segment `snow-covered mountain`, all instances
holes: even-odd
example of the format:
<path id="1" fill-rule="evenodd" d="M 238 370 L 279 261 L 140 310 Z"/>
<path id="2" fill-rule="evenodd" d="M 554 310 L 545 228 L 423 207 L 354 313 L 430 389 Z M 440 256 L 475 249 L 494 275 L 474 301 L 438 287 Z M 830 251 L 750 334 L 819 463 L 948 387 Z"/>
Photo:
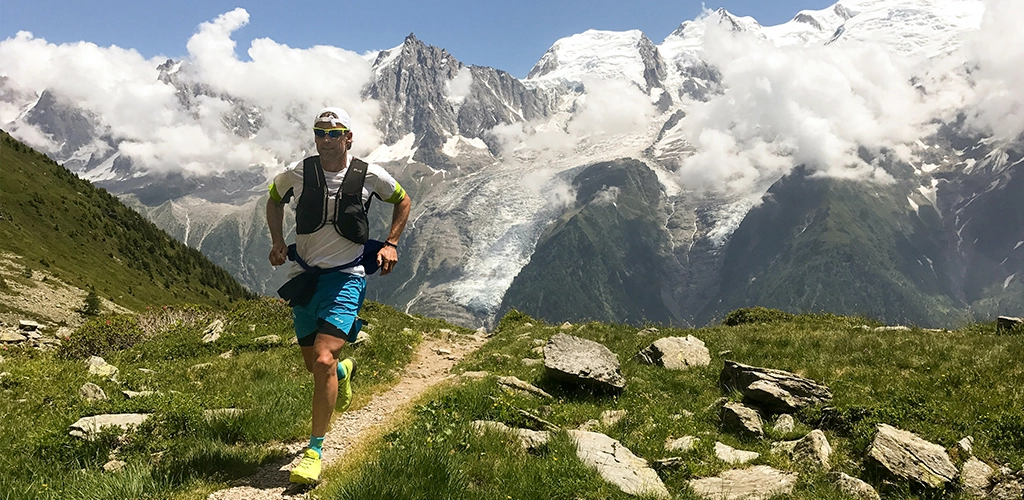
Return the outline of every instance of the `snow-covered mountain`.
<path id="1" fill-rule="evenodd" d="M 843 0 L 828 9 L 798 12 L 790 22 L 771 27 L 720 9 L 682 23 L 658 45 L 642 32 L 589 31 L 556 41 L 523 81 L 494 68 L 463 65 L 454 55 L 410 36 L 393 49 L 356 57 L 330 52 L 341 65 L 356 119 L 356 142 L 362 156 L 391 170 L 413 196 L 414 208 L 395 273 L 372 284 L 370 296 L 412 312 L 444 317 L 466 325 L 490 324 L 501 311 L 515 306 L 539 317 L 698 324 L 722 315 L 723 309 L 768 302 L 791 310 L 814 310 L 823 304 L 892 321 L 953 323 L 991 312 L 993 303 L 1024 306 L 1024 243 L 1004 249 L 999 231 L 975 229 L 981 220 L 1014 203 L 1003 193 L 1020 183 L 1020 136 L 984 128 L 1001 117 L 970 89 L 1001 85 L 991 64 L 971 60 L 999 30 L 984 30 L 986 11 L 1016 8 L 1006 0 Z M 126 124 L 101 104 L 58 88 L 30 88 L 0 65 L 0 120 L 12 134 L 42 148 L 73 171 L 126 198 L 172 234 L 207 254 L 253 290 L 272 294 L 284 277 L 265 263 L 270 244 L 262 224 L 262 201 L 269 178 L 312 150 L 305 119 L 318 102 L 281 102 L 271 88 L 224 80 L 208 71 L 208 56 L 198 53 L 183 61 L 167 61 L 144 72 L 147 92 L 165 99 L 168 118 L 148 109 L 167 132 L 159 140 Z M 860 205 L 853 194 L 831 204 L 833 211 L 801 205 L 800 189 L 834 191 L 829 182 L 849 182 L 894 201 L 890 216 L 868 230 L 907 236 L 892 252 L 894 281 L 871 285 L 848 280 L 828 284 L 828 290 L 915 290 L 892 298 L 904 307 L 875 307 L 876 300 L 825 301 L 801 290 L 808 279 L 829 281 L 829 276 L 803 276 L 784 254 L 836 241 L 831 237 L 807 240 L 820 224 L 835 224 L 834 214 Z M 1024 222 L 1003 217 L 1004 233 L 1024 235 Z M 271 74 L 254 62 L 224 61 L 252 74 Z M 779 239 L 767 247 L 750 238 L 762 232 L 779 232 Z M 549 272 L 547 264 L 567 257 L 571 274 Z M 0 45 L 5 61 L 18 56 L 18 39 Z M 796 217 L 792 226 L 774 224 L 771 213 Z M 322 55 L 312 51 L 294 54 L 292 65 Z M 157 142 L 180 132 L 185 147 Z M 217 20 L 238 28 L 237 10 Z M 181 154 L 183 166 L 175 169 L 166 158 Z M 383 232 L 388 214 L 380 214 L 377 229 Z M 647 200 L 642 208 L 621 196 Z M 636 288 L 627 299 L 612 292 Z M 1011 102 L 1024 101 L 1009 85 Z M 739 229 L 744 247 L 732 242 Z"/>

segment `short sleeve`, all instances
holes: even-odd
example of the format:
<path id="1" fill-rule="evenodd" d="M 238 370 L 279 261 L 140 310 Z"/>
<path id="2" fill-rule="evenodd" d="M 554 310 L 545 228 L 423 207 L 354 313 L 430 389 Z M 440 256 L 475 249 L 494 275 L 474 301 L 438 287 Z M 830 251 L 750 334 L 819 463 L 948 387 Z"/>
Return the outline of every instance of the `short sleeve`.
<path id="1" fill-rule="evenodd" d="M 404 190 L 397 181 L 386 169 L 375 164 L 369 164 L 367 172 L 367 181 L 372 185 L 372 190 L 379 198 L 388 203 L 394 204 L 400 202 L 406 195 Z"/>
<path id="2" fill-rule="evenodd" d="M 296 185 L 301 185 L 301 174 L 297 169 L 297 164 L 293 164 L 291 168 L 277 175 L 273 180 L 269 187 L 269 197 L 276 203 L 286 203 L 290 201 L 293 195 L 299 194 L 295 192 Z"/>

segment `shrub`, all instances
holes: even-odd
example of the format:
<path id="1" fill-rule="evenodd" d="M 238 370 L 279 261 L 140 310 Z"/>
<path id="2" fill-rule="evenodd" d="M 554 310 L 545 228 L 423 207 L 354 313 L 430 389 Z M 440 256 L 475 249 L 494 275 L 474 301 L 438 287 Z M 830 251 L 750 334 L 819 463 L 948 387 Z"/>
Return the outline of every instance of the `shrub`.
<path id="1" fill-rule="evenodd" d="M 129 348 L 143 339 L 143 332 L 135 316 L 129 315 L 111 315 L 93 319 L 84 324 L 73 332 L 68 339 L 63 340 L 60 352 L 61 357 L 68 359 L 80 359 L 92 356 L 103 356 Z"/>
<path id="2" fill-rule="evenodd" d="M 89 316 L 98 316 L 101 311 L 101 302 L 99 297 L 94 290 L 90 290 L 90 291 L 85 299 L 83 306 L 81 310 L 82 314 Z"/>
<path id="3" fill-rule="evenodd" d="M 743 308 L 730 312 L 723 321 L 724 326 L 733 326 L 754 323 L 767 323 L 791 321 L 795 315 L 780 310 L 767 308 L 758 306 L 759 307 Z"/>

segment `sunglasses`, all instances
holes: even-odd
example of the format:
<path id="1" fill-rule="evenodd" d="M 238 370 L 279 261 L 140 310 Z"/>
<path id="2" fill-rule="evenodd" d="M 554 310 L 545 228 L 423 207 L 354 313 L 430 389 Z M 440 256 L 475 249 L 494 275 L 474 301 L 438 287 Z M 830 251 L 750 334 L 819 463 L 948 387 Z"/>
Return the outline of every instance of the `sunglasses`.
<path id="1" fill-rule="evenodd" d="M 348 131 L 348 129 L 343 127 L 339 128 L 333 128 L 329 129 L 317 128 L 314 127 L 313 129 L 315 137 L 322 138 L 328 136 L 331 138 L 336 138 L 344 136 Z"/>

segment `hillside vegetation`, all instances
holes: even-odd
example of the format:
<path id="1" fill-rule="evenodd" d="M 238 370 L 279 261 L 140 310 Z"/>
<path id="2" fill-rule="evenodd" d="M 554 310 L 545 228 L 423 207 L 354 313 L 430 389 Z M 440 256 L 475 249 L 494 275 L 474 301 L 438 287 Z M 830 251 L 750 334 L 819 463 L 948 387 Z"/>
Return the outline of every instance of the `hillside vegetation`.
<path id="1" fill-rule="evenodd" d="M 130 309 L 141 310 L 147 306 L 192 303 L 226 306 L 233 300 L 254 297 L 226 272 L 211 262 L 198 251 L 178 242 L 107 192 L 81 179 L 46 157 L 0 131 L 0 172 L 2 176 L 0 203 L 0 251 L 18 256 L 27 276 L 33 269 L 43 270 L 64 282 L 84 290 L 93 290 L 100 296 Z"/>

